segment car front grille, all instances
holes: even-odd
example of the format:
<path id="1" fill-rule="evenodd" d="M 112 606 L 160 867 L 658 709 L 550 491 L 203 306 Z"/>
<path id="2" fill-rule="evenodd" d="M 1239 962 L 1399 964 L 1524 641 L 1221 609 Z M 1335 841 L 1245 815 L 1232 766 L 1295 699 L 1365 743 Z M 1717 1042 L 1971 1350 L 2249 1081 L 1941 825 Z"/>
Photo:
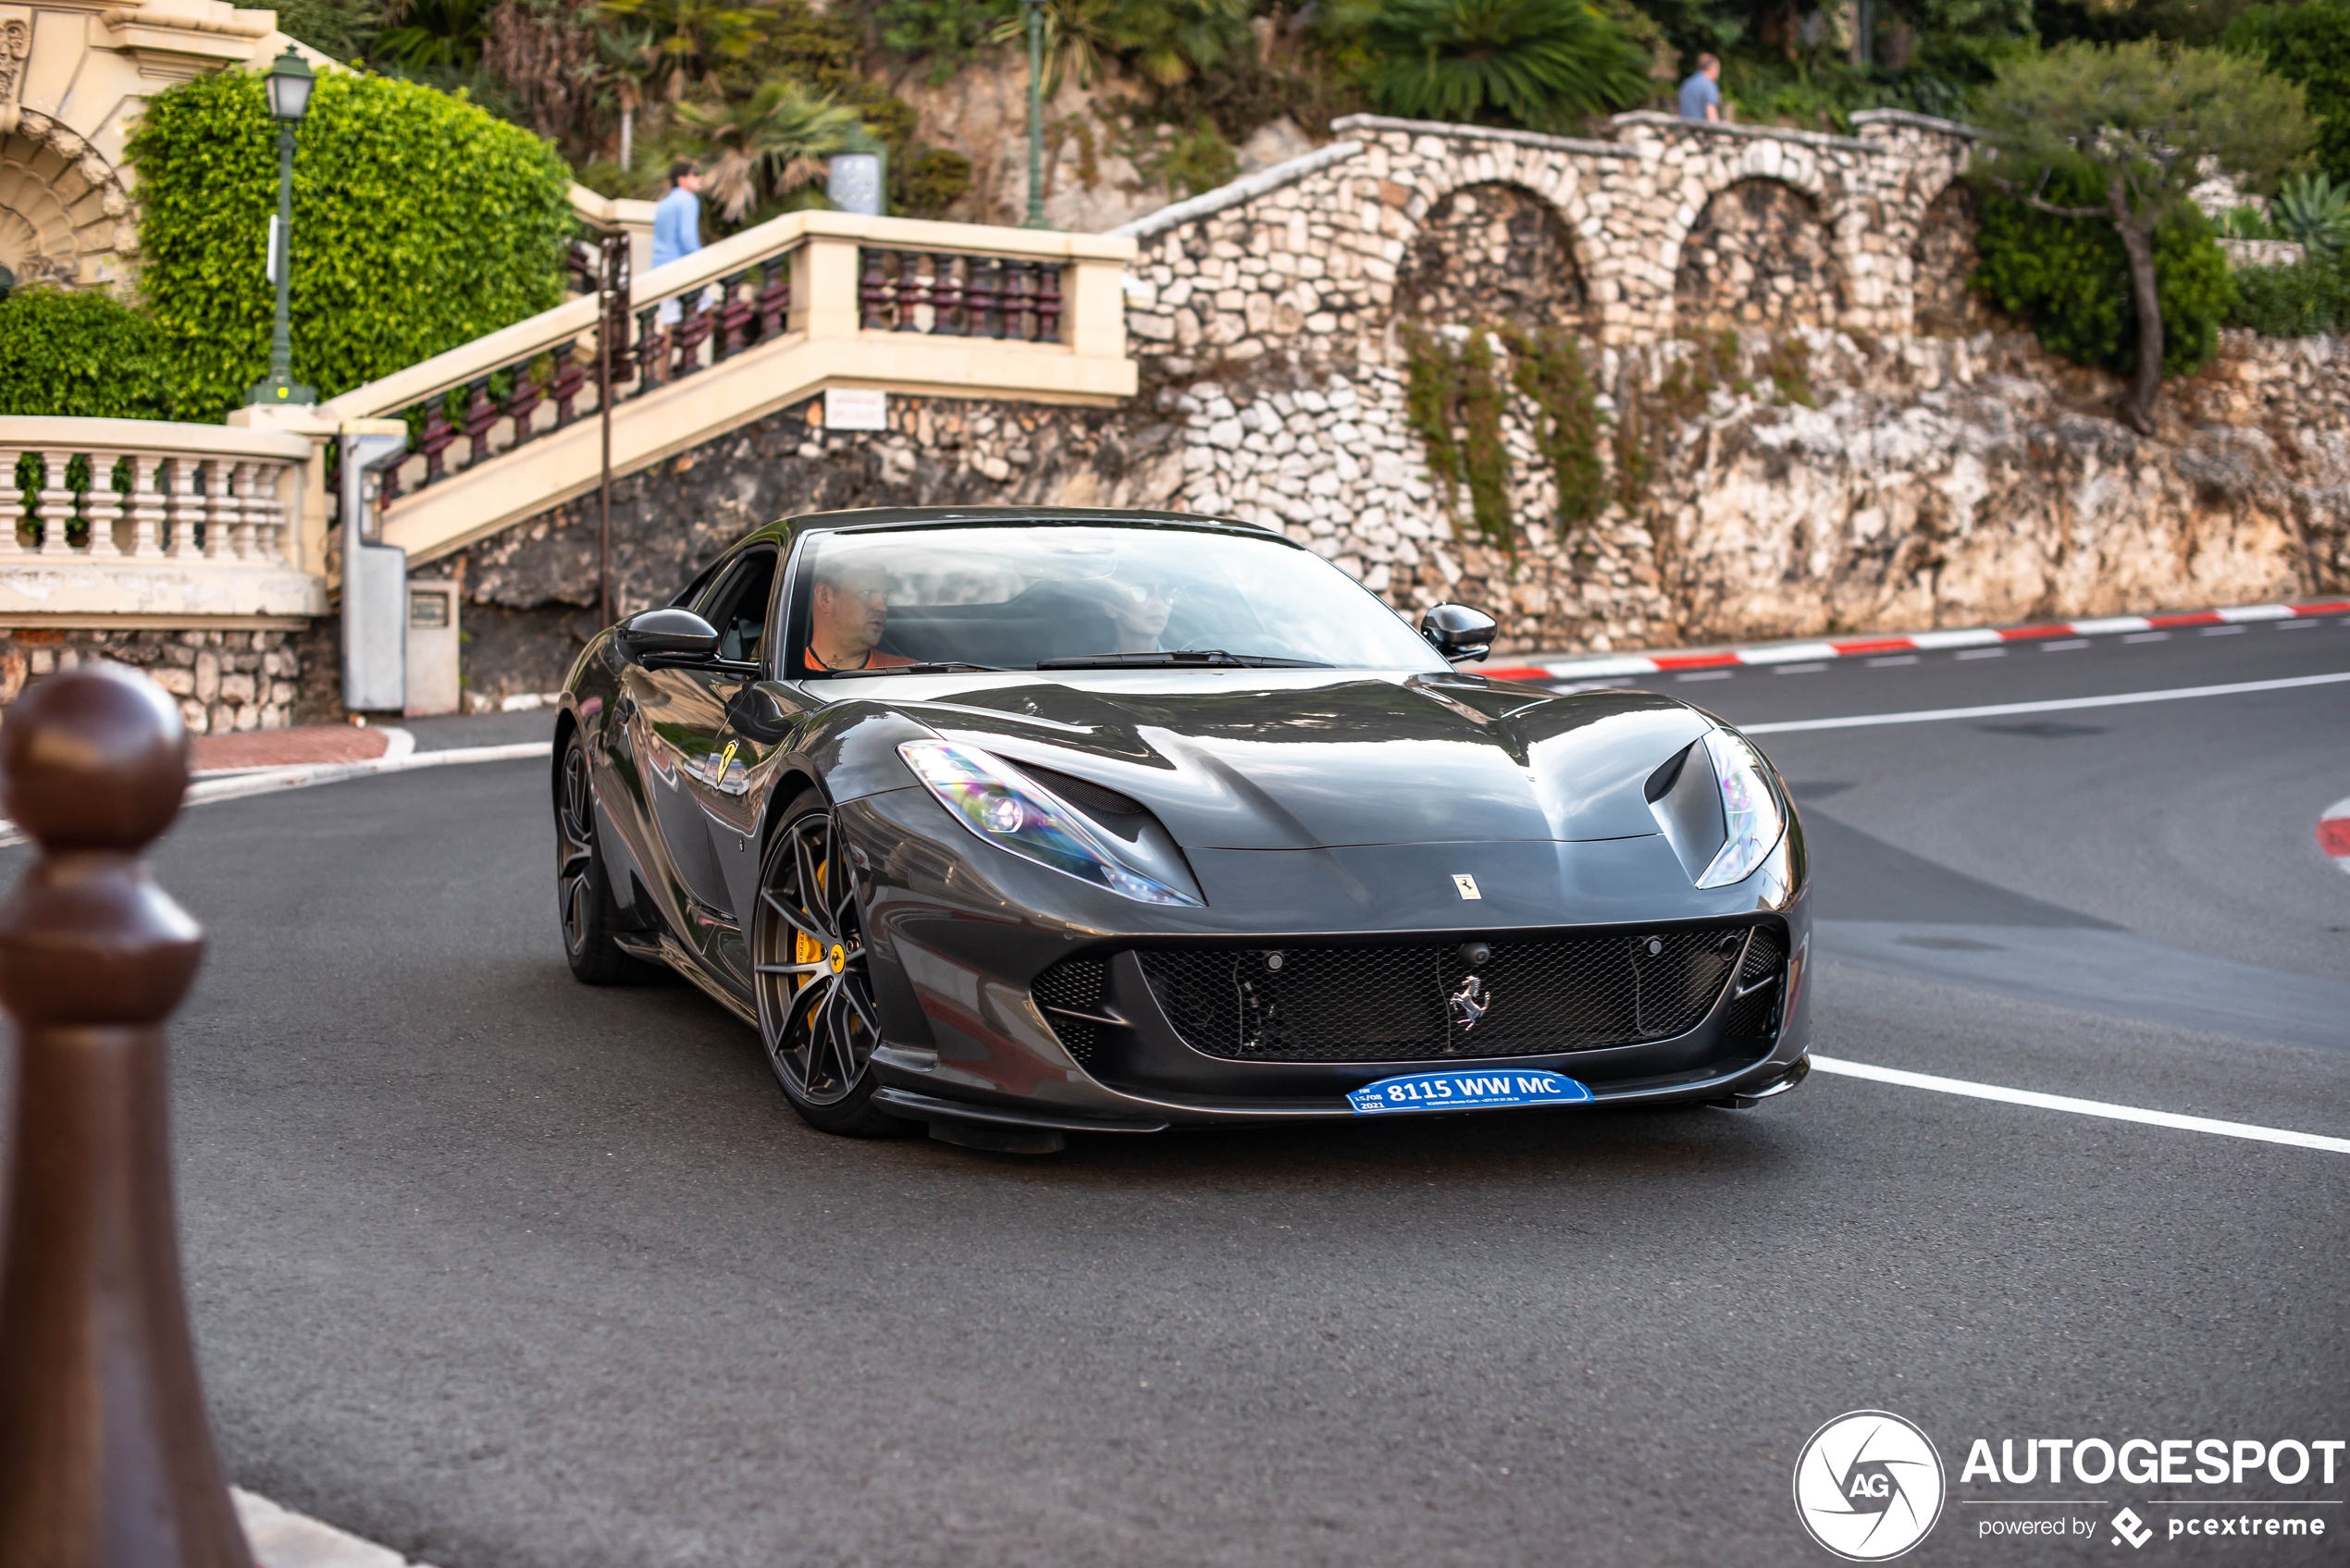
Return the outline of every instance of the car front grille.
<path id="1" fill-rule="evenodd" d="M 1758 927 L 1738 972 L 1737 992 L 1725 1017 L 1724 1034 L 1725 1040 L 1768 1043 L 1776 1037 L 1782 986 L 1786 963 L 1786 947 L 1778 931 L 1770 927 Z"/>
<path id="2" fill-rule="evenodd" d="M 1342 1062 L 1532 1056 L 1639 1043 L 1684 1034 L 1702 1020 L 1750 948 L 1749 927 L 1602 934 L 1490 945 L 1490 957 L 1471 970 L 1459 944 L 1243 949 L 1144 949 L 1141 966 L 1164 1012 L 1186 1043 L 1205 1055 L 1236 1061 Z"/>

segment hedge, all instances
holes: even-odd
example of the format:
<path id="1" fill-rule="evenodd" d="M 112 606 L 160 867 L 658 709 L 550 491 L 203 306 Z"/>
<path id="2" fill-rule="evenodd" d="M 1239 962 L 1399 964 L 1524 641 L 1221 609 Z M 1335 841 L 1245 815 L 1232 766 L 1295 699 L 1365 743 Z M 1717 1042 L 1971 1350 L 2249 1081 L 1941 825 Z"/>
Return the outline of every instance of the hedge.
<path id="1" fill-rule="evenodd" d="M 1980 261 L 1972 284 L 2002 310 L 2030 322 L 2044 349 L 2079 363 L 2129 374 L 2136 364 L 2136 315 L 2126 253 L 2112 226 L 2101 220 L 2068 218 L 2036 211 L 2015 198 L 1985 193 L 1977 244 Z M 2155 235 L 2155 256 L 2164 334 L 2164 376 L 2184 376 L 2210 360 L 2235 292 L 2228 266 L 2205 217 L 2190 204 L 2183 204 L 2162 221 Z M 2089 183 L 2072 189 L 2059 179 L 2047 199 L 2060 205 L 2102 205 L 2102 192 Z"/>
<path id="2" fill-rule="evenodd" d="M 328 398 L 550 307 L 563 299 L 562 247 L 572 228 L 566 167 L 550 145 L 456 96 L 387 77 L 323 74 L 298 132 L 291 257 L 293 377 Z M 258 76 L 229 70 L 173 87 L 152 101 L 128 147 L 140 177 L 142 296 L 162 339 L 179 418 L 212 419 L 239 404 L 266 372 L 275 298 L 265 275 L 267 224 L 278 192 L 277 137 Z"/>
<path id="3" fill-rule="evenodd" d="M 16 290 L 0 302 L 0 417 L 51 415 L 155 419 L 170 417 L 172 402 L 163 368 L 161 336 L 147 317 L 105 292 L 41 286 Z"/>

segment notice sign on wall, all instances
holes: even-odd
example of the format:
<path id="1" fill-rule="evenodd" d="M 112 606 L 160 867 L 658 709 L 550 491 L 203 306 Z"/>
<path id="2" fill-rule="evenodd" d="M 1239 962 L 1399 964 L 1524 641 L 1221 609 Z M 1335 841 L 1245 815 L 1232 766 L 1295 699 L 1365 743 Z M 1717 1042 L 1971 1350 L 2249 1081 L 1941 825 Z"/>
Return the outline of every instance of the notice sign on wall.
<path id="1" fill-rule="evenodd" d="M 825 390 L 824 423 L 826 428 L 835 430 L 884 430 L 887 428 L 887 392 L 879 389 L 834 388 Z"/>

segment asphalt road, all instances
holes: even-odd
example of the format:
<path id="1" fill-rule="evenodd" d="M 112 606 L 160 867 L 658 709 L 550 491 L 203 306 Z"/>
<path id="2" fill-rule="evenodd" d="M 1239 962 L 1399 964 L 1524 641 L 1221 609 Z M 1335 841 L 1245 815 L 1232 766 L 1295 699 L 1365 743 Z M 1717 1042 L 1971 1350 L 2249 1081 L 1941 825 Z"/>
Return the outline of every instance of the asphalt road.
<path id="1" fill-rule="evenodd" d="M 499 764 L 427 771 L 193 809 L 157 856 L 158 875 L 210 928 L 212 957 L 174 1034 L 180 1201 L 203 1364 L 228 1463 L 241 1484 L 447 1568 L 690 1564 L 1824 1563 L 1789 1500 L 1797 1451 L 1831 1416 L 1871 1406 L 1916 1421 L 1948 1467 L 1950 1505 L 1910 1562 L 2034 1562 L 2140 1556 L 2095 1537 L 1984 1539 L 1983 1520 L 2134 1507 L 2160 1529 L 2181 1500 L 2350 1499 L 2350 1464 L 2332 1485 L 2019 1488 L 1959 1478 L 1974 1438 L 2350 1438 L 2350 1157 L 1821 1075 L 1758 1110 L 1546 1115 L 1088 1142 L 1042 1162 L 814 1134 L 787 1112 L 748 1032 L 686 987 L 592 992 L 571 982 L 557 948 L 543 766 Z M 1819 860 L 1818 1052 L 1848 1060 L 2342 1137 L 2350 1127 L 2350 880 L 2316 850 L 2316 817 L 2350 790 L 2350 684 L 2027 716 L 1764 734 L 1762 743 L 1800 788 Z M 2312 627 L 2066 648 L 1656 684 L 1756 724 L 2350 672 L 2350 623 Z M 2331 1506 L 2326 1540 L 2151 1541 L 2149 1562 L 2339 1562 L 2350 1507 Z"/>

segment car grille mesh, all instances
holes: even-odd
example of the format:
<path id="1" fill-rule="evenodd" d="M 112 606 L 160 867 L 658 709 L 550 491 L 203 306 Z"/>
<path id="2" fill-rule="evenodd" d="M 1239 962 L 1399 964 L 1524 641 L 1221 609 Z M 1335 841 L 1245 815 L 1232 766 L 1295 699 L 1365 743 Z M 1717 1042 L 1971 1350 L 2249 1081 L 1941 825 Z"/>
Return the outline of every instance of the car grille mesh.
<path id="1" fill-rule="evenodd" d="M 1783 982 L 1787 950 L 1778 932 L 1769 927 L 1758 927 L 1738 970 L 1738 986 L 1745 994 L 1734 998 L 1724 1022 L 1725 1040 L 1769 1042 L 1775 1038 L 1782 984 L 1769 983 L 1775 978 Z"/>
<path id="2" fill-rule="evenodd" d="M 1082 1064 L 1091 1062 L 1098 1046 L 1100 1026 L 1089 1019 L 1070 1017 L 1057 1008 L 1098 1014 L 1103 1008 L 1107 987 L 1107 960 L 1101 957 L 1068 958 L 1047 969 L 1033 983 L 1032 992 L 1052 1027 L 1073 1059 Z"/>
<path id="3" fill-rule="evenodd" d="M 1704 1019 L 1741 957 L 1749 928 L 1603 934 L 1491 945 L 1491 957 L 1472 973 L 1457 944 L 1268 949 L 1153 949 L 1140 953 L 1143 969 L 1165 1013 L 1188 1044 L 1206 1055 L 1234 1060 L 1326 1062 L 1529 1056 L 1639 1043 L 1683 1034 Z M 1486 1009 L 1472 1024 L 1463 1020 L 1478 1002 Z"/>

